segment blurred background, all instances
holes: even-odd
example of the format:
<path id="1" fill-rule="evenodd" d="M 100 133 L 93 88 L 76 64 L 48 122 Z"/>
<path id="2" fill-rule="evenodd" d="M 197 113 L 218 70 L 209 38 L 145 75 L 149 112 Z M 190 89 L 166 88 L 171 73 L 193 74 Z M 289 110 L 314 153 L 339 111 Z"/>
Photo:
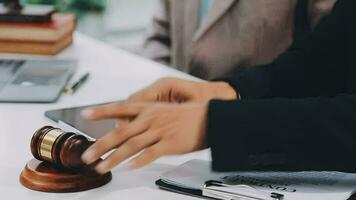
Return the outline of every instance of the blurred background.
<path id="1" fill-rule="evenodd" d="M 146 33 L 146 29 L 150 22 L 156 7 L 158 0 L 80 0 L 24 0 L 22 2 L 38 4 L 50 4 L 55 5 L 58 10 L 64 12 L 76 12 L 78 19 L 78 26 L 77 30 L 82 33 L 108 43 L 117 47 L 128 50 L 132 52 L 137 52 L 141 46 Z"/>

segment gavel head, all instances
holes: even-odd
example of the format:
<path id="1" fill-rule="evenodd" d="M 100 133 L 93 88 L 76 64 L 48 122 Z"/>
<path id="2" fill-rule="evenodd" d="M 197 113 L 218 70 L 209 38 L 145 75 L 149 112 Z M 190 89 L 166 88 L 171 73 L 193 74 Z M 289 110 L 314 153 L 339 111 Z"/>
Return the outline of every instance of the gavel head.
<path id="1" fill-rule="evenodd" d="M 76 134 L 71 132 L 66 132 L 60 129 L 49 126 L 45 126 L 35 132 L 32 138 L 31 143 L 31 151 L 34 157 L 39 160 L 49 162 L 60 168 L 70 170 L 74 170 L 82 168 L 85 164 L 82 162 L 81 157 L 82 153 L 94 142 L 89 141 L 85 136 Z"/>

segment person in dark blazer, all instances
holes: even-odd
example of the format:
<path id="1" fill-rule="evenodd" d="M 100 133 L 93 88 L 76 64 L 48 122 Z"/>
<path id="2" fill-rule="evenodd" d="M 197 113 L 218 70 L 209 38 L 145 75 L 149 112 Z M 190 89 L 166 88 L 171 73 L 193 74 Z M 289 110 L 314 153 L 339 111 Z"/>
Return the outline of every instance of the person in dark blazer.
<path id="1" fill-rule="evenodd" d="M 119 118 L 123 124 L 99 140 L 84 153 L 82 158 L 87 164 L 96 161 L 100 156 L 113 149 L 117 148 L 110 156 L 96 166 L 96 170 L 101 173 L 106 172 L 124 160 L 142 151 L 127 167 L 132 168 L 141 167 L 164 155 L 181 154 L 210 147 L 212 156 L 212 169 L 219 171 L 271 170 L 286 171 L 317 170 L 334 170 L 348 172 L 356 172 L 356 161 L 353 157 L 356 151 L 356 0 L 339 0 L 331 13 L 318 25 L 313 33 L 291 47 L 271 64 L 247 69 L 227 78 L 223 78 L 214 82 L 196 82 L 170 78 L 166 78 L 131 96 L 128 103 L 108 105 L 83 111 L 83 116 L 89 119 Z"/>

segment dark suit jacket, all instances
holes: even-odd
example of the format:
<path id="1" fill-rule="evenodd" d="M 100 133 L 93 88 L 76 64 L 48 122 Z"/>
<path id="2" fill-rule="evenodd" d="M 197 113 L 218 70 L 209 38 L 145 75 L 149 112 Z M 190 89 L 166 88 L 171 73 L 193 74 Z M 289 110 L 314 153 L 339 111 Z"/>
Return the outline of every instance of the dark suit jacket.
<path id="1" fill-rule="evenodd" d="M 241 94 L 243 100 L 237 101 L 222 101 L 214 100 L 210 102 L 208 116 L 208 142 L 212 151 L 213 169 L 220 171 L 243 170 L 274 170 L 289 171 L 312 170 L 332 170 L 352 172 L 356 172 L 356 0 L 339 0 L 331 14 L 317 26 L 315 31 L 300 42 L 293 46 L 272 63 L 268 65 L 246 69 L 225 80 Z"/>

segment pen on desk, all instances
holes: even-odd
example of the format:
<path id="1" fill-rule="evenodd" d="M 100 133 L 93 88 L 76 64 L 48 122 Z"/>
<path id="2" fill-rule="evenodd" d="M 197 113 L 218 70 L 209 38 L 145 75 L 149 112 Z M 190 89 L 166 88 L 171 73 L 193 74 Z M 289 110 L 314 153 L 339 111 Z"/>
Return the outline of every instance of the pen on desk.
<path id="1" fill-rule="evenodd" d="M 67 94 L 71 95 L 75 93 L 81 85 L 83 85 L 88 78 L 90 73 L 88 72 L 86 73 L 77 81 L 71 86 L 69 86 L 65 87 L 64 92 Z"/>

